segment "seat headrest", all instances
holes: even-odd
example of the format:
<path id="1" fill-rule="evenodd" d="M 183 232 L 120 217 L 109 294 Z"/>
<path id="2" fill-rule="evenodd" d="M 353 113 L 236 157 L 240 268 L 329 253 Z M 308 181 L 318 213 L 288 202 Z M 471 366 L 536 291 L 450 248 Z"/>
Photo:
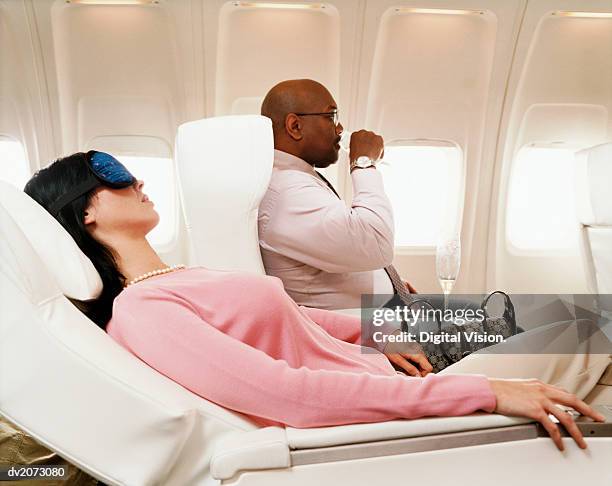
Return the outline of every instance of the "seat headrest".
<path id="1" fill-rule="evenodd" d="M 612 199 L 608 193 L 612 184 L 612 143 L 605 143 L 576 153 L 576 178 L 577 212 L 578 219 L 583 225 L 596 226 L 607 226 L 612 225 Z"/>
<path id="2" fill-rule="evenodd" d="M 80 300 L 88 300 L 98 297 L 102 290 L 102 280 L 92 263 L 79 248 L 75 242 L 59 223 L 44 208 L 22 191 L 3 181 L 0 181 L 0 204 L 11 217 L 16 226 L 2 224 L 2 231 L 3 237 L 19 229 L 25 236 L 36 255 L 24 249 L 23 254 L 17 255 L 23 270 L 35 277 L 40 271 L 39 259 L 41 260 L 65 296 Z"/>

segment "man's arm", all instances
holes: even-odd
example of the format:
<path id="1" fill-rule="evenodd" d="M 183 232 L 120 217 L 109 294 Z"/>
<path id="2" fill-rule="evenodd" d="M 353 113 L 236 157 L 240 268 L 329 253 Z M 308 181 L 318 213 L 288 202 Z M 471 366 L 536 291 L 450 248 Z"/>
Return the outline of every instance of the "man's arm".
<path id="1" fill-rule="evenodd" d="M 310 174 L 292 172 L 293 181 L 276 194 L 272 217 L 262 229 L 260 236 L 260 244 L 264 248 L 330 273 L 365 271 L 383 268 L 392 262 L 394 247 L 394 226 L 391 204 L 384 191 L 381 174 L 373 168 L 354 170 L 351 175 L 353 181 L 354 197 L 350 208 Z M 287 172 L 280 177 L 289 177 Z"/>

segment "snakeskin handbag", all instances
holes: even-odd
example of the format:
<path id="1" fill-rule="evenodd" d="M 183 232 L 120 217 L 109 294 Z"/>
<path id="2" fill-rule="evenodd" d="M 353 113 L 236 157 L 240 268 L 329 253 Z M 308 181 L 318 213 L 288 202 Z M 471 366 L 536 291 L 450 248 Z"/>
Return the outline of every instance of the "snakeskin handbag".
<path id="1" fill-rule="evenodd" d="M 514 307 L 510 298 L 507 294 L 501 291 L 494 291 L 487 295 L 483 300 L 480 307 L 485 317 L 482 321 L 475 321 L 461 324 L 451 321 L 441 322 L 436 316 L 436 334 L 442 337 L 440 344 L 435 344 L 429 341 L 420 343 L 432 367 L 434 372 L 438 372 L 474 352 L 494 344 L 485 340 L 473 340 L 467 341 L 466 335 L 492 335 L 501 336 L 505 339 L 523 331 L 516 323 L 516 317 Z M 491 317 L 487 307 L 490 300 L 495 294 L 504 296 L 504 311 L 501 317 Z M 411 311 L 417 304 L 424 308 L 428 308 L 434 311 L 432 315 L 437 316 L 436 310 L 428 300 L 424 298 L 414 300 L 408 307 Z M 459 336 L 455 341 L 452 336 Z"/>

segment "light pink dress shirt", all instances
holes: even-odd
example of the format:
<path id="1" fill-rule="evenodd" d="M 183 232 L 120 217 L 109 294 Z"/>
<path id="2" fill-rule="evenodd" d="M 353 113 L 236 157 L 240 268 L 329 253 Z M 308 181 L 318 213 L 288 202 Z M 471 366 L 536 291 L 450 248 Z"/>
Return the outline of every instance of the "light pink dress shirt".
<path id="1" fill-rule="evenodd" d="M 260 205 L 258 221 L 260 247 L 266 273 L 281 279 L 287 292 L 299 304 L 322 309 L 361 308 L 361 294 L 393 293 L 391 282 L 383 269 L 392 262 L 394 250 L 394 227 L 391 203 L 385 194 L 381 174 L 375 169 L 358 169 L 351 173 L 354 195 L 350 208 L 338 198 L 307 162 L 290 154 L 276 150 L 270 186 Z"/>
<path id="2" fill-rule="evenodd" d="M 284 424 L 296 427 L 314 427 L 436 415 L 449 416 L 468 414 L 480 409 L 492 412 L 496 404 L 495 397 L 486 378 L 478 375 L 429 375 L 425 378 L 413 378 L 396 373 L 384 355 L 359 346 L 361 326 L 359 318 L 298 306 L 284 291 L 279 279 L 266 276 L 192 268 L 154 277 L 128 287 L 115 299 L 112 319 L 106 329 L 111 337 L 150 366 L 194 393 L 227 408 L 247 415 L 261 425 Z"/>

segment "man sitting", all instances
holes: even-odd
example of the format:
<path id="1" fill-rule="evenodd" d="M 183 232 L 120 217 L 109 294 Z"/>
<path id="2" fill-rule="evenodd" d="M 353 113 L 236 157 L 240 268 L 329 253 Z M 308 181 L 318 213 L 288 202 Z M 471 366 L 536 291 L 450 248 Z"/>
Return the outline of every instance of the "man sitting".
<path id="1" fill-rule="evenodd" d="M 383 138 L 372 132 L 361 130 L 352 135 L 350 143 L 350 171 L 354 192 L 351 208 L 346 206 L 332 186 L 316 169 L 327 167 L 337 162 L 343 128 L 338 121 L 338 106 L 327 89 L 317 81 L 305 80 L 282 81 L 271 89 L 262 103 L 261 114 L 272 119 L 275 151 L 274 164 L 270 185 L 260 205 L 259 216 L 259 241 L 266 273 L 280 278 L 289 294 L 298 304 L 325 309 L 359 308 L 362 294 L 408 294 L 403 282 L 391 264 L 394 250 L 394 229 L 391 203 L 385 194 L 381 175 L 374 166 L 384 151 Z"/>

